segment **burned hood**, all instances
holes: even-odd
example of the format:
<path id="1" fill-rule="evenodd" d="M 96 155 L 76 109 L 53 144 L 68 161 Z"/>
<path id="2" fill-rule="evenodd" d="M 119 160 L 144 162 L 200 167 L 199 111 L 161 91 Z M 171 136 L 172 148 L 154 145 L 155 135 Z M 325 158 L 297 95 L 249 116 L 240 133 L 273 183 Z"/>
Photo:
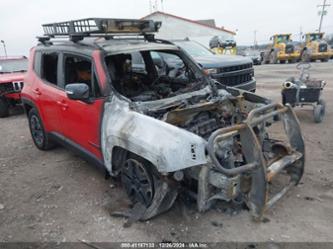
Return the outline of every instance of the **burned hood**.
<path id="1" fill-rule="evenodd" d="M 140 102 L 132 102 L 132 107 L 143 112 L 152 112 L 161 110 L 161 111 L 165 110 L 172 109 L 183 106 L 187 104 L 193 104 L 201 102 L 207 99 L 213 98 L 214 95 L 211 87 L 208 86 L 200 90 L 186 93 L 172 97 L 164 99 L 152 101 Z M 214 97 L 221 99 L 226 99 L 233 96 L 228 92 L 226 90 L 220 89 L 217 96 Z"/>

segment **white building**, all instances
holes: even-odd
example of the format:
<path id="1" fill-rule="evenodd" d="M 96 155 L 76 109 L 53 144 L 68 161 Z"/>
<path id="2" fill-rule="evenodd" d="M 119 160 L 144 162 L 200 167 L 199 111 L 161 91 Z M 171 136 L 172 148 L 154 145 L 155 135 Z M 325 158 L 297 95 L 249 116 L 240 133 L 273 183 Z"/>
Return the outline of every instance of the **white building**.
<path id="1" fill-rule="evenodd" d="M 210 39 L 214 36 L 220 36 L 226 39 L 234 39 L 235 32 L 226 29 L 222 27 L 215 27 L 215 20 L 202 20 L 196 21 L 177 16 L 163 12 L 157 11 L 146 16 L 141 19 L 148 19 L 156 21 L 161 21 L 162 25 L 159 31 L 156 35 L 157 38 L 164 39 L 172 40 L 190 38 L 188 39 L 194 40 L 208 47 Z"/>

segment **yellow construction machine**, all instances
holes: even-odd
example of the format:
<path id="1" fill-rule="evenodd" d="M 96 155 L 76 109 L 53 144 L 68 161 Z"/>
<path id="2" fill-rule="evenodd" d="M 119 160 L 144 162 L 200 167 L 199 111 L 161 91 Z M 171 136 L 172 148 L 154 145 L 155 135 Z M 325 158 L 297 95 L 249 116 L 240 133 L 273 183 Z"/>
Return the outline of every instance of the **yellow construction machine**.
<path id="1" fill-rule="evenodd" d="M 321 60 L 322 62 L 326 62 L 331 58 L 333 57 L 333 52 L 330 48 L 327 42 L 323 39 L 324 35 L 324 33 L 320 33 L 316 32 L 318 33 L 307 33 L 302 37 L 306 39 L 305 40 L 302 45 L 301 56 L 301 60 L 304 62 L 313 62 L 317 60 Z"/>
<path id="2" fill-rule="evenodd" d="M 269 39 L 273 41 L 273 43 L 268 46 L 266 50 L 261 53 L 262 59 L 262 60 L 265 64 L 269 64 L 283 63 L 287 62 L 290 63 L 294 63 L 300 60 L 300 52 L 293 43 L 291 39 L 291 34 L 275 34 Z"/>

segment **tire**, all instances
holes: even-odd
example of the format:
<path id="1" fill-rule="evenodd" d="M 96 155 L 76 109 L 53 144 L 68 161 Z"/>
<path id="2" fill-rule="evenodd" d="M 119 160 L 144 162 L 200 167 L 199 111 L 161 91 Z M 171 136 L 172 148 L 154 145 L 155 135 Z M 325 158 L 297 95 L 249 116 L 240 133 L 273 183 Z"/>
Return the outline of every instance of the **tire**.
<path id="1" fill-rule="evenodd" d="M 280 60 L 281 65 L 282 64 L 285 64 L 286 62 L 286 60 Z"/>
<path id="2" fill-rule="evenodd" d="M 177 192 L 174 188 L 165 187 L 167 183 L 162 181 L 156 169 L 148 162 L 140 158 L 128 158 L 123 165 L 121 171 L 121 181 L 126 193 L 133 204 L 133 205 L 140 204 L 144 206 L 146 210 L 139 220 L 147 220 L 151 218 L 169 210 L 172 206 L 177 196 Z"/>
<path id="3" fill-rule="evenodd" d="M 325 101 L 323 100 L 319 100 L 317 105 L 314 108 L 314 119 L 316 123 L 320 123 L 322 122 L 325 115 L 326 107 Z"/>
<path id="4" fill-rule="evenodd" d="M 272 64 L 276 64 L 277 62 L 277 56 L 275 52 L 274 51 L 270 53 L 269 58 L 269 63 Z"/>
<path id="5" fill-rule="evenodd" d="M 310 57 L 311 57 L 309 53 L 307 51 L 303 51 L 303 53 L 301 55 L 301 61 L 304 62 L 310 62 Z"/>
<path id="6" fill-rule="evenodd" d="M 9 116 L 9 105 L 7 99 L 4 97 L 0 97 L 0 118 L 4 118 Z"/>
<path id="7" fill-rule="evenodd" d="M 34 143 L 38 149 L 45 151 L 49 150 L 55 147 L 55 144 L 51 141 L 50 140 L 46 132 L 42 123 L 42 121 L 36 109 L 33 108 L 29 111 L 28 116 L 29 126 L 32 138 Z"/>
<path id="8" fill-rule="evenodd" d="M 148 166 L 136 159 L 130 159 L 126 160 L 122 167 L 121 172 L 121 181 L 124 188 L 129 198 L 133 204 L 139 202 L 145 206 L 145 207 L 149 207 L 151 204 L 155 193 L 156 177 L 151 171 L 149 166 Z"/>
<path id="9" fill-rule="evenodd" d="M 321 62 L 328 62 L 328 59 L 326 57 L 325 59 L 321 59 Z"/>

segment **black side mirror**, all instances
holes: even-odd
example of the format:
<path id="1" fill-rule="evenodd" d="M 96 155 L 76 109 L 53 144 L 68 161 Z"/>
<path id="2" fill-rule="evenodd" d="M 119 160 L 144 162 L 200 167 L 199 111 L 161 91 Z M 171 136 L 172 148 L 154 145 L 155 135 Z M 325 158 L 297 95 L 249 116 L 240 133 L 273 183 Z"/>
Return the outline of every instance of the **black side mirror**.
<path id="1" fill-rule="evenodd" d="M 83 83 L 72 83 L 74 84 L 70 84 L 66 85 L 65 90 L 66 94 L 69 99 L 76 100 L 80 100 L 86 102 L 90 100 L 89 91 L 89 87 L 87 84 Z"/>

